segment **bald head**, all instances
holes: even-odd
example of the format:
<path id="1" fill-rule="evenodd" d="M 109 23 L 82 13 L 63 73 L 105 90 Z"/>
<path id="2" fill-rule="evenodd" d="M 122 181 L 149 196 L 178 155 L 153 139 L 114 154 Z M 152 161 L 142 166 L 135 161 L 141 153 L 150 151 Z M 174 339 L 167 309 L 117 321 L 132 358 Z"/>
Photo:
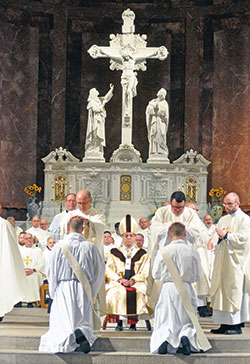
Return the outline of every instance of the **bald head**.
<path id="1" fill-rule="evenodd" d="M 233 214 L 239 209 L 240 205 L 240 200 L 238 194 L 237 194 L 234 192 L 229 192 L 224 198 L 224 204 L 225 210 L 227 214 Z"/>
<path id="2" fill-rule="evenodd" d="M 38 217 L 37 215 L 33 217 L 32 220 L 32 225 L 34 228 L 38 228 L 40 225 L 40 220 L 39 215 Z"/>
<path id="3" fill-rule="evenodd" d="M 139 224 L 140 226 L 143 230 L 147 228 L 148 227 L 148 223 L 147 218 L 143 217 L 141 217 L 139 221 Z"/>
<path id="4" fill-rule="evenodd" d="M 40 224 L 41 229 L 46 230 L 47 230 L 49 224 L 47 220 L 45 219 L 41 219 Z"/>
<path id="5" fill-rule="evenodd" d="M 236 202 L 240 202 L 240 199 L 237 193 L 233 192 L 231 192 L 227 194 L 226 195 L 224 199 L 228 198 L 232 199 Z"/>
<path id="6" fill-rule="evenodd" d="M 92 200 L 90 192 L 87 190 L 79 190 L 76 196 L 76 202 L 78 207 L 80 211 L 84 213 L 88 211 L 90 209 L 92 202 Z"/>

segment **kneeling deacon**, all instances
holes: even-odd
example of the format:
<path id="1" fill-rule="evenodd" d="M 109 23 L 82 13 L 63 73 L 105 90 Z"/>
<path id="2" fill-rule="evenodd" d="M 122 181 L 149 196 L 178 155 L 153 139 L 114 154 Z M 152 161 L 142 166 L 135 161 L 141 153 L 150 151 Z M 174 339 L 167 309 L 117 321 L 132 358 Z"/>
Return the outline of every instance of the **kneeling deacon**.
<path id="1" fill-rule="evenodd" d="M 127 318 L 130 325 L 130 330 L 136 330 L 136 324 L 141 315 L 150 313 L 147 304 L 146 292 L 147 286 L 147 280 L 149 273 L 150 259 L 145 250 L 140 248 L 137 248 L 135 244 L 135 234 L 138 230 L 138 226 L 134 218 L 127 214 L 122 220 L 119 227 L 123 240 L 121 248 L 112 248 L 106 265 L 106 271 L 105 275 L 106 279 L 106 301 L 107 313 L 110 315 L 116 315 L 117 326 L 115 330 L 122 331 L 123 329 L 123 324 L 122 319 Z"/>
<path id="2" fill-rule="evenodd" d="M 201 279 L 202 271 L 199 253 L 184 241 L 186 233 L 185 227 L 182 223 L 176 222 L 169 227 L 168 234 L 171 239 L 171 243 L 166 246 L 159 249 L 156 255 L 153 266 L 152 275 L 154 279 L 159 280 L 163 283 L 161 292 L 155 310 L 154 330 L 151 338 L 150 347 L 151 353 L 157 353 L 161 354 L 181 352 L 185 355 L 190 355 L 191 352 L 206 351 L 211 347 L 200 327 L 196 314 L 196 296 L 191 284 Z"/>
<path id="3" fill-rule="evenodd" d="M 53 300 L 50 317 L 49 327 L 49 331 L 41 337 L 39 349 L 50 353 L 80 351 L 88 353 L 96 338 L 93 332 L 96 314 L 93 308 L 93 301 L 96 297 L 104 278 L 105 265 L 102 257 L 95 245 L 87 240 L 82 236 L 83 224 L 83 218 L 75 216 L 69 222 L 70 228 L 70 232 L 63 241 L 55 245 L 51 253 L 49 264 L 46 268 L 46 272 L 49 283 L 49 287 L 50 295 Z"/>

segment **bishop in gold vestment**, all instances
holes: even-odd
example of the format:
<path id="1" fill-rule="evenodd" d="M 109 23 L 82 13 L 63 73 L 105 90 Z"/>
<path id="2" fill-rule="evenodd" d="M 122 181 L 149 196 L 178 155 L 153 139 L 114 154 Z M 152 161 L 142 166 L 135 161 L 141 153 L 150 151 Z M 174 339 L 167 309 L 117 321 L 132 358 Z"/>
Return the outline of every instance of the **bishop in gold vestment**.
<path id="1" fill-rule="evenodd" d="M 122 232 L 123 244 L 121 248 L 112 248 L 106 266 L 106 271 L 105 275 L 106 279 L 106 305 L 108 314 L 127 316 L 135 322 L 139 319 L 137 315 L 148 314 L 149 312 L 147 305 L 146 291 L 147 287 L 147 279 L 149 274 L 150 262 L 150 258 L 144 249 L 137 248 L 134 243 L 135 232 L 137 224 L 134 219 L 129 215 L 127 215 L 124 220 L 121 221 L 120 230 Z M 123 224 L 125 227 L 123 230 Z"/>

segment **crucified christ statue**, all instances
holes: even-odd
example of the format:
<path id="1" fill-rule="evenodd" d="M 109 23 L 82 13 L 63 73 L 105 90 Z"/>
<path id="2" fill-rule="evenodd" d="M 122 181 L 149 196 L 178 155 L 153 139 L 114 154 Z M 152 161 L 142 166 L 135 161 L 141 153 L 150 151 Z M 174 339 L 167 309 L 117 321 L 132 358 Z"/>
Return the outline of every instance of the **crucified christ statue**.
<path id="1" fill-rule="evenodd" d="M 122 29 L 123 34 L 110 35 L 110 47 L 93 45 L 88 51 L 93 58 L 110 58 L 110 70 L 122 70 L 121 83 L 123 92 L 122 109 L 122 144 L 132 144 L 132 99 L 137 95 L 136 88 L 138 83 L 137 78 L 137 71 L 141 70 L 146 71 L 146 60 L 147 58 L 164 60 L 168 54 L 166 47 L 146 47 L 146 35 L 134 35 L 134 13 L 128 8 L 122 15 L 124 23 Z"/>

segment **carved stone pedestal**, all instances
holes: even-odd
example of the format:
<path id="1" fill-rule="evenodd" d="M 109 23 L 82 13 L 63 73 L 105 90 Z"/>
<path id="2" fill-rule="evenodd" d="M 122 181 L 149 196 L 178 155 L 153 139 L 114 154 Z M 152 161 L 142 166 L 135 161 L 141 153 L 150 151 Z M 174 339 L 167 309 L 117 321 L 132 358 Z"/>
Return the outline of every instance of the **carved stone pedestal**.
<path id="1" fill-rule="evenodd" d="M 149 217 L 156 208 L 162 206 L 163 201 L 169 200 L 172 193 L 177 190 L 181 190 L 187 195 L 187 200 L 195 202 L 199 209 L 200 216 L 204 216 L 207 212 L 206 196 L 207 192 L 207 167 L 210 163 L 203 156 L 192 150 L 185 153 L 177 160 L 172 163 L 166 162 L 142 163 L 139 152 L 131 145 L 122 145 L 113 154 L 110 162 L 97 161 L 85 159 L 79 161 L 69 152 L 60 148 L 43 159 L 45 166 L 45 196 L 43 204 L 43 216 L 50 220 L 59 212 L 59 207 L 54 201 L 54 193 L 53 182 L 61 175 L 67 182 L 67 192 L 76 192 L 81 189 L 87 189 L 92 193 L 94 207 L 98 208 L 105 215 L 108 228 L 113 229 L 114 223 L 120 221 L 123 216 L 128 213 L 138 219 L 143 216 Z"/>

